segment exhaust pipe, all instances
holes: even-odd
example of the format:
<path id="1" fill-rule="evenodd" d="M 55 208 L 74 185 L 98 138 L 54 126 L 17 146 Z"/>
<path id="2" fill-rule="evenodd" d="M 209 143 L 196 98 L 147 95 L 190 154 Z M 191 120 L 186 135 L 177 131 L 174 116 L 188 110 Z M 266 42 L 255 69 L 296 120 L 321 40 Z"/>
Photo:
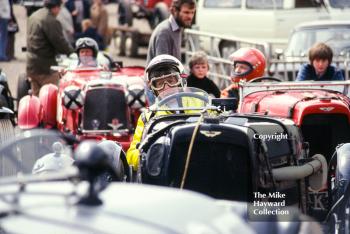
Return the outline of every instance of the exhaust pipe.
<path id="1" fill-rule="evenodd" d="M 326 184 L 327 180 L 327 162 L 324 156 L 320 154 L 317 154 L 312 157 L 314 159 L 313 160 L 301 166 L 291 166 L 274 169 L 272 169 L 272 172 L 274 177 L 276 181 L 293 180 L 295 180 L 302 179 L 311 175 L 314 174 L 322 169 L 323 176 L 322 177 L 322 185 Z"/>

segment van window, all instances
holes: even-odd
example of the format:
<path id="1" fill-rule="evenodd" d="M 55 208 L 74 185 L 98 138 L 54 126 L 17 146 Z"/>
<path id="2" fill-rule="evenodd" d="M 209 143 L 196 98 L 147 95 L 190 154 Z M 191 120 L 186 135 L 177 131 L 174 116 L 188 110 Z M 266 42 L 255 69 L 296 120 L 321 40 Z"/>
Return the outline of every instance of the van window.
<path id="1" fill-rule="evenodd" d="M 283 0 L 247 0 L 246 3 L 246 7 L 252 9 L 283 9 Z"/>
<path id="2" fill-rule="evenodd" d="M 204 7 L 207 8 L 240 8 L 241 6 L 241 0 L 204 0 Z"/>
<path id="3" fill-rule="evenodd" d="M 329 2 L 331 6 L 331 7 L 336 8 L 350 8 L 350 1 L 348 0 L 329 0 Z"/>

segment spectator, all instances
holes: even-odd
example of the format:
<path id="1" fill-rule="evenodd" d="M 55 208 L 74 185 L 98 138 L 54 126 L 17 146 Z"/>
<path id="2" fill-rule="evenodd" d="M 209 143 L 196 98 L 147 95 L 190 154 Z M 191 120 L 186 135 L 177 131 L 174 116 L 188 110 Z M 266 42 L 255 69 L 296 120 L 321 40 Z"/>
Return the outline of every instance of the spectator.
<path id="1" fill-rule="evenodd" d="M 103 42 L 106 46 L 109 45 L 110 39 L 108 23 L 108 13 L 102 1 L 103 0 L 93 0 L 93 3 L 90 9 L 90 15 L 93 26 L 97 29 L 98 34 L 102 36 L 103 40 Z"/>
<path id="2" fill-rule="evenodd" d="M 344 80 L 343 73 L 339 70 L 337 70 L 335 66 L 331 65 L 333 56 L 332 50 L 329 46 L 324 43 L 316 43 L 309 51 L 309 58 L 310 64 L 306 64 L 302 65 L 298 73 L 296 80 L 297 81 L 313 80 L 315 81 L 336 80 Z"/>
<path id="3" fill-rule="evenodd" d="M 191 27 L 196 8 L 196 0 L 173 0 L 171 8 L 171 14 L 169 19 L 165 20 L 158 25 L 153 32 L 151 36 L 148 49 L 147 60 L 147 65 L 155 56 L 163 54 L 168 54 L 173 56 L 180 60 L 181 58 L 181 49 L 182 33 L 182 29 L 186 27 Z"/>
<path id="4" fill-rule="evenodd" d="M 15 34 L 19 31 L 19 27 L 15 16 L 13 12 L 13 0 L 10 0 L 10 7 L 11 17 L 8 23 L 8 28 L 7 26 L 8 32 L 8 38 L 6 54 L 9 61 L 10 60 L 15 59 L 15 38 Z"/>
<path id="5" fill-rule="evenodd" d="M 266 62 L 265 57 L 262 52 L 257 49 L 253 48 L 240 48 L 240 49 L 231 54 L 229 58 L 233 63 L 233 68 L 231 78 L 232 84 L 223 90 L 221 92 L 221 97 L 225 98 L 226 97 L 234 97 L 239 98 L 238 91 L 238 84 L 240 80 L 250 81 L 255 78 L 262 77 L 265 71 Z"/>
<path id="6" fill-rule="evenodd" d="M 97 43 L 100 50 L 104 50 L 105 48 L 105 44 L 104 44 L 102 36 L 98 34 L 97 30 L 93 26 L 92 21 L 89 19 L 84 19 L 82 23 L 82 32 L 76 34 L 76 39 L 82 38 L 86 37 L 94 39 Z"/>
<path id="7" fill-rule="evenodd" d="M 186 27 L 191 27 L 196 8 L 196 0 L 173 0 L 171 7 L 171 14 L 168 19 L 163 21 L 156 27 L 152 33 L 149 43 L 146 65 L 155 57 L 162 54 L 166 54 L 171 55 L 181 60 L 181 51 L 182 33 L 182 29 Z M 147 87 L 147 85 L 145 85 L 146 94 L 149 102 L 151 105 L 154 101 L 154 96 Z"/>
<path id="8" fill-rule="evenodd" d="M 209 68 L 208 60 L 207 56 L 205 52 L 199 51 L 194 54 L 191 59 L 189 63 L 190 71 L 190 75 L 187 79 L 187 86 L 191 87 L 195 87 L 201 89 L 214 96 L 217 98 L 221 97 L 220 96 L 220 91 L 219 89 L 214 82 L 207 77 L 207 75 Z"/>
<path id="9" fill-rule="evenodd" d="M 56 65 L 56 55 L 60 54 L 64 54 L 68 55 L 74 51 L 73 49 L 64 38 L 61 24 L 59 22 L 56 18 L 59 13 L 61 4 L 61 0 L 45 0 L 44 5 L 45 7 L 38 10 L 31 15 L 28 20 L 27 37 L 27 74 L 31 83 L 31 88 L 34 95 L 38 95 L 41 87 L 45 84 L 52 83 L 57 85 L 59 78 L 59 73 L 50 69 L 51 66 Z"/>
<path id="10" fill-rule="evenodd" d="M 84 19 L 86 19 L 90 18 L 90 5 L 88 1 L 89 0 L 68 0 L 65 4 L 65 5 L 71 14 L 72 16 L 74 27 L 74 31 L 77 33 L 82 32 L 82 29 L 81 24 Z"/>
<path id="11" fill-rule="evenodd" d="M 61 8 L 61 9 L 57 17 L 57 20 L 61 23 L 63 30 L 63 34 L 65 38 L 70 44 L 70 45 L 74 45 L 74 26 L 72 16 L 68 10 L 65 6 L 66 5 L 62 5 Z M 67 0 L 63 0 L 63 2 L 67 2 Z"/>
<path id="12" fill-rule="evenodd" d="M 0 61 L 8 61 L 9 59 L 6 54 L 8 39 L 8 23 L 11 17 L 10 7 L 10 3 L 9 0 L 0 0 Z"/>

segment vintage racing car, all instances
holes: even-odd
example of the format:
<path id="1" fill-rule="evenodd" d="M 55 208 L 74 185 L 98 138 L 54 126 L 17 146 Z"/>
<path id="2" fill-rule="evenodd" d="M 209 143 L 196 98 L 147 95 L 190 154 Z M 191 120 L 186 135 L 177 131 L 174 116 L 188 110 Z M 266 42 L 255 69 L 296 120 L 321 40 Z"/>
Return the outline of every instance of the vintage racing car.
<path id="1" fill-rule="evenodd" d="M 143 75 L 144 71 L 144 67 L 125 67 L 115 64 L 117 66 L 111 71 L 98 67 L 83 67 L 67 68 L 65 75 L 61 78 L 60 83 L 58 88 L 53 84 L 44 85 L 41 89 L 38 97 L 31 95 L 27 95 L 20 100 L 18 111 L 18 126 L 22 129 L 26 129 L 39 127 L 50 128 L 56 128 L 63 132 L 68 132 L 82 138 L 107 139 L 118 141 L 126 151 L 129 146 L 132 136 L 133 128 L 141 109 L 146 106 L 144 91 Z"/>
<path id="2" fill-rule="evenodd" d="M 300 128 L 304 142 L 307 142 L 307 147 L 310 155 L 322 154 L 327 160 L 328 173 L 327 186 L 320 191 L 316 192 L 309 191 L 309 196 L 308 200 L 314 204 L 313 209 L 310 214 L 321 221 L 332 222 L 341 229 L 337 231 L 348 233 L 350 229 L 349 183 L 350 179 L 349 173 L 350 169 L 349 164 L 349 145 L 345 143 L 350 143 L 350 114 L 349 81 L 289 82 L 272 82 L 270 81 L 278 81 L 273 78 L 265 77 L 254 80 L 256 81 L 263 80 L 271 82 L 259 82 L 241 83 L 240 92 L 240 104 L 237 112 L 244 114 L 254 114 L 266 117 L 279 117 L 291 119 Z M 339 212 L 334 215 L 335 209 Z"/>
<path id="3" fill-rule="evenodd" d="M 336 205 L 338 200 L 329 201 L 324 196 L 330 187 L 330 180 L 335 184 L 343 183 L 338 179 L 347 177 L 343 175 L 340 177 L 330 174 L 327 160 L 322 154 L 311 154 L 308 145 L 304 140 L 301 130 L 293 121 L 287 118 L 266 116 L 257 114 L 244 114 L 229 112 L 223 110 L 235 109 L 234 100 L 228 99 L 214 99 L 210 100 L 205 92 L 186 88 L 181 90 L 177 87 L 178 91 L 168 90 L 160 94 L 157 99 L 154 116 L 145 128 L 143 139 L 140 144 L 141 160 L 139 173 L 143 183 L 173 187 L 192 190 L 206 194 L 216 198 L 248 202 L 253 208 L 265 201 L 284 201 L 285 207 L 280 207 L 281 211 L 288 206 L 298 207 L 305 214 L 322 221 L 326 220 L 324 230 L 332 234 L 337 226 L 331 221 L 333 216 L 342 217 L 339 229 L 344 233 L 346 221 L 350 216 L 342 215 L 348 209 L 348 205 L 335 211 L 331 207 Z M 197 102 L 202 102 L 203 106 L 190 106 L 184 105 L 184 99 L 197 99 Z M 256 194 L 283 194 L 283 200 L 275 197 L 260 197 Z M 256 221 L 261 221 L 254 213 L 250 213 L 253 209 L 248 209 L 248 217 Z M 319 209 L 320 204 L 325 206 L 325 210 Z M 343 197 L 349 204 L 349 197 Z M 346 156 L 342 156 L 342 160 L 347 161 Z M 342 174 L 346 171 L 343 166 Z M 331 203 L 325 204 L 323 200 Z"/>

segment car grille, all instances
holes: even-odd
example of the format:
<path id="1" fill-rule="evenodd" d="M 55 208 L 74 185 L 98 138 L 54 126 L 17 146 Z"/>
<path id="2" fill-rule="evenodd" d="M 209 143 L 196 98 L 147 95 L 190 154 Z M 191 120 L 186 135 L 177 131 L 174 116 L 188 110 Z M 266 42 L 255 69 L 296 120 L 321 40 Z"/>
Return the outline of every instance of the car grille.
<path id="1" fill-rule="evenodd" d="M 84 106 L 83 119 L 83 130 L 111 130 L 114 128 L 111 126 L 116 126 L 117 124 L 121 124 L 120 129 L 124 129 L 128 128 L 128 111 L 124 91 L 117 89 L 98 88 L 89 90 L 86 94 L 86 98 Z"/>

